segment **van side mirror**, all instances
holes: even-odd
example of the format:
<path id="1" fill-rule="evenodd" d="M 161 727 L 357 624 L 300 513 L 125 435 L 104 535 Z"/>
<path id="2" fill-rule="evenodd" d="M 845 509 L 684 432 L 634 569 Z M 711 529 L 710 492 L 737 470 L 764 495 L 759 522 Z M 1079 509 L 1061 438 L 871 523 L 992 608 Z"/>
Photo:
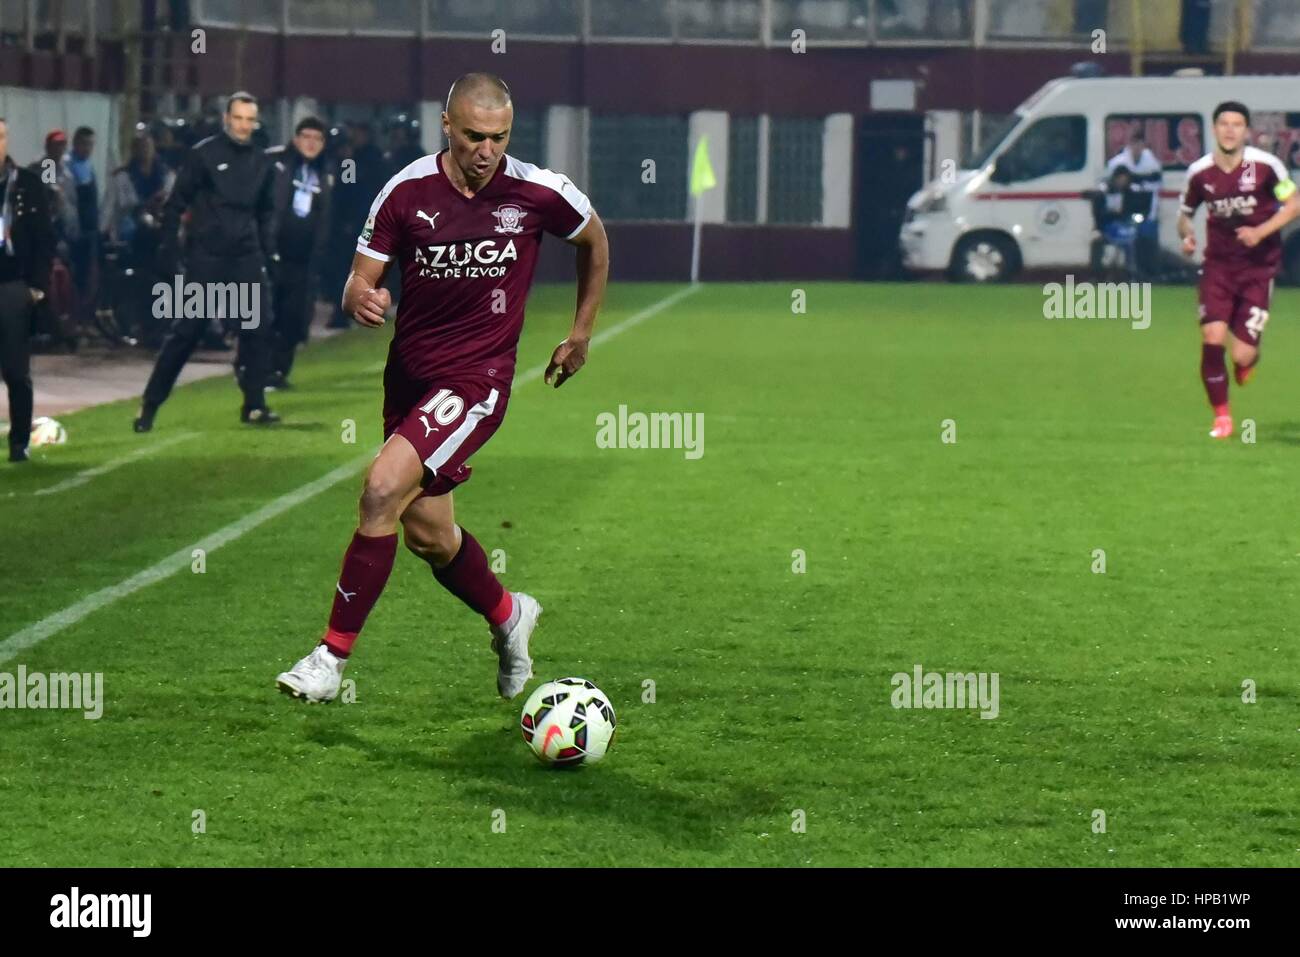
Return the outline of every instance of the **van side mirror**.
<path id="1" fill-rule="evenodd" d="M 1011 164 L 1007 162 L 1005 155 L 996 161 L 990 176 L 992 182 L 1003 184 L 1011 181 Z"/>

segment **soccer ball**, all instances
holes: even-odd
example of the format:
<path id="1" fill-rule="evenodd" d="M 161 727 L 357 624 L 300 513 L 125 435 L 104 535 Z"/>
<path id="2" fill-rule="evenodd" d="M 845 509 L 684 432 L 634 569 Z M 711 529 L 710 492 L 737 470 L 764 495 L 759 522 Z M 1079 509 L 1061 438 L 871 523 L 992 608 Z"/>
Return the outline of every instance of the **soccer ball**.
<path id="1" fill-rule="evenodd" d="M 57 420 L 47 417 L 41 417 L 33 420 L 30 441 L 31 446 L 59 445 L 67 443 L 67 431 Z"/>
<path id="2" fill-rule="evenodd" d="M 524 705 L 520 721 L 523 737 L 533 752 L 543 763 L 554 766 L 572 766 L 595 763 L 604 757 L 612 742 L 616 726 L 615 714 L 607 696 L 591 682 L 581 678 L 569 677 L 541 684 L 533 691 Z"/>

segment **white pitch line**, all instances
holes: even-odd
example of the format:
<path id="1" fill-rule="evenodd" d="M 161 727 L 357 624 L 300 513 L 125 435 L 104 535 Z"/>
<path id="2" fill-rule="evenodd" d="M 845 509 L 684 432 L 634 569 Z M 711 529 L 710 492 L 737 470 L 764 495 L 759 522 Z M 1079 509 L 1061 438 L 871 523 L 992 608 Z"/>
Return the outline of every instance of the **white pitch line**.
<path id="1" fill-rule="evenodd" d="M 253 529 L 354 474 L 374 456 L 369 453 L 333 470 L 322 477 L 276 499 L 254 512 L 228 525 L 195 544 L 181 549 L 142 571 L 119 583 L 94 592 L 72 605 L 14 634 L 0 643 L 0 663 L 8 661 L 18 653 L 79 622 L 92 613 L 147 586 L 169 577 L 192 563 L 194 549 L 203 549 L 205 555 L 241 537 Z"/>
<path id="2" fill-rule="evenodd" d="M 60 492 L 86 484 L 92 479 L 112 471 L 135 460 L 154 454 L 169 446 L 195 437 L 196 433 L 182 433 L 140 448 L 128 454 L 83 471 L 55 485 L 36 490 L 34 495 L 46 495 Z"/>
<path id="3" fill-rule="evenodd" d="M 281 496 L 254 512 L 220 529 L 194 545 L 183 548 L 127 579 L 102 589 L 0 641 L 0 665 L 16 655 L 82 620 L 94 612 L 178 572 L 192 564 L 194 549 L 203 549 L 206 554 L 234 541 L 261 525 L 355 474 L 374 458 L 374 453 L 367 453 L 335 469 L 318 479 Z M 665 298 L 593 337 L 592 344 L 603 342 L 659 313 L 698 289 L 699 285 L 692 285 Z M 541 365 L 528 370 L 514 380 L 517 387 L 541 378 L 546 367 Z"/>

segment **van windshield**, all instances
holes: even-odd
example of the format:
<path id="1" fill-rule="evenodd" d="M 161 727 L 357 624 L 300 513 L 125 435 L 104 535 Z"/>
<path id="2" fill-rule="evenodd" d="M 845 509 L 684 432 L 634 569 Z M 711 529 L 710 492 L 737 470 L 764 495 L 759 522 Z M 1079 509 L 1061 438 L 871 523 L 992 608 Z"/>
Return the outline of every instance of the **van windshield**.
<path id="1" fill-rule="evenodd" d="M 981 148 L 975 152 L 968 153 L 961 163 L 961 170 L 972 170 L 979 169 L 986 165 L 995 151 L 1006 141 L 1008 137 L 1019 125 L 1024 118 L 1020 113 L 1013 113 L 994 126 L 989 135 L 985 137 Z"/>

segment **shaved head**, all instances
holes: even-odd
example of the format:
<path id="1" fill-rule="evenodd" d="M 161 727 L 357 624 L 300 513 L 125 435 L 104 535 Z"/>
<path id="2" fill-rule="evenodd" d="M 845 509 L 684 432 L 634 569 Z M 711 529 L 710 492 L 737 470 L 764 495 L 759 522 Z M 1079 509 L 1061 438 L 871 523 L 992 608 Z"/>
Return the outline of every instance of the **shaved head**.
<path id="1" fill-rule="evenodd" d="M 465 106 L 471 105 L 490 110 L 499 110 L 511 105 L 510 91 L 504 81 L 492 74 L 479 72 L 464 74 L 452 84 L 448 92 L 446 109 L 449 113 Z"/>
<path id="2" fill-rule="evenodd" d="M 508 87 L 499 77 L 486 73 L 469 73 L 456 80 L 448 91 L 446 107 L 442 115 L 443 132 L 449 143 L 447 157 L 457 169 L 447 171 L 454 185 L 476 190 L 490 180 L 496 171 L 508 145 L 513 118 L 513 108 Z"/>

